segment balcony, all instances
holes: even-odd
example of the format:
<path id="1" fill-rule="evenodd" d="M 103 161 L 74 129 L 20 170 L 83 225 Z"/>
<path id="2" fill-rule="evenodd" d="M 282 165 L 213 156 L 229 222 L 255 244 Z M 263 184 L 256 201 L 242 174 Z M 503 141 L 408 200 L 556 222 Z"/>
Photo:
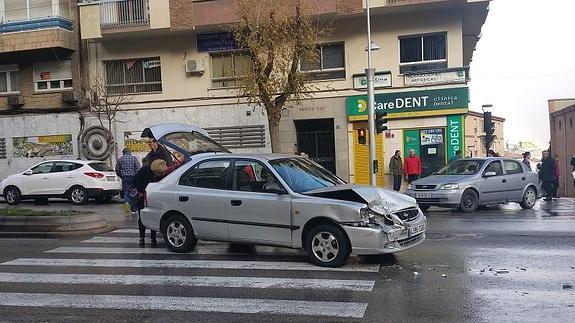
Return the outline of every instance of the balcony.
<path id="1" fill-rule="evenodd" d="M 122 29 L 128 29 L 149 28 L 150 24 L 149 4 L 149 0 L 111 0 L 100 3 L 100 23 L 102 31 Z"/>

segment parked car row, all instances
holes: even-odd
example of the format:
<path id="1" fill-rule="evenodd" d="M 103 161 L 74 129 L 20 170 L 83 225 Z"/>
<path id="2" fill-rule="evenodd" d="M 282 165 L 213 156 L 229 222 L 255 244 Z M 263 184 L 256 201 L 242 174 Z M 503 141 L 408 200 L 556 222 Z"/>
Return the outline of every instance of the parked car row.
<path id="1" fill-rule="evenodd" d="M 9 176 L 0 182 L 0 195 L 11 205 L 19 204 L 23 200 L 35 199 L 39 200 L 51 198 L 65 198 L 78 205 L 85 204 L 91 198 L 101 201 L 109 201 L 121 191 L 121 181 L 110 166 L 105 163 L 98 161 L 66 160 L 52 160 L 42 162 L 21 173 Z"/>

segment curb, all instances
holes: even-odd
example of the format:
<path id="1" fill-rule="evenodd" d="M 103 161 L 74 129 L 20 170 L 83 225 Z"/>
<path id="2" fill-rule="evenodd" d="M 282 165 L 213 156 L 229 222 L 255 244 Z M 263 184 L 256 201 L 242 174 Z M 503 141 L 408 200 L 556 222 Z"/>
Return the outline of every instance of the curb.
<path id="1" fill-rule="evenodd" d="M 108 232 L 114 229 L 100 214 L 90 214 L 88 215 L 64 216 L 0 216 L 0 237 L 13 237 L 17 238 L 28 237 L 59 237 L 66 236 Z"/>

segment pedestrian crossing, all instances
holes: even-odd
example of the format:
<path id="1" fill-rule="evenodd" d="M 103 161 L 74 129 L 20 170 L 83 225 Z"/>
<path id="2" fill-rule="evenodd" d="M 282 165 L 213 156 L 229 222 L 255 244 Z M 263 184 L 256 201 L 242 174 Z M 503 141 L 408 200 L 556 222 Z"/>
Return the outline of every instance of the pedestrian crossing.
<path id="1" fill-rule="evenodd" d="M 193 313 L 213 313 L 275 315 L 302 317 L 363 318 L 367 311 L 370 295 L 375 287 L 375 278 L 380 268 L 379 264 L 364 264 L 351 262 L 340 268 L 329 268 L 319 267 L 303 260 L 301 252 L 286 252 L 278 256 L 275 252 L 251 253 L 250 260 L 245 260 L 244 253 L 229 253 L 226 244 L 200 242 L 194 252 L 187 254 L 174 254 L 160 246 L 154 248 L 137 246 L 137 230 L 121 229 L 106 235 L 98 236 L 82 241 L 76 246 L 64 246 L 47 250 L 37 257 L 22 257 L 0 263 L 0 313 L 5 306 L 16 307 L 57 308 L 65 310 L 86 309 L 137 311 L 179 311 Z M 26 292 L 4 292 L 1 286 L 12 286 L 11 284 L 24 287 Z M 168 291 L 171 289 L 182 290 L 184 295 L 158 295 L 157 291 Z M 86 288 L 110 291 L 114 293 L 95 294 L 86 292 Z M 145 292 L 150 290 L 156 291 L 153 295 Z"/>

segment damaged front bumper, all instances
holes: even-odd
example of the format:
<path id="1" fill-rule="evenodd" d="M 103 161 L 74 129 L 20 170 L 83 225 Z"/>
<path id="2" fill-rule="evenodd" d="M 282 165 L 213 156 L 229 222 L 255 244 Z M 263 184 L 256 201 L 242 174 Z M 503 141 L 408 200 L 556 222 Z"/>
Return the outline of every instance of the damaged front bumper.
<path id="1" fill-rule="evenodd" d="M 349 238 L 352 248 L 352 253 L 359 255 L 369 255 L 391 253 L 403 251 L 413 247 L 421 243 L 425 240 L 425 233 L 427 229 L 427 220 L 421 212 L 416 219 L 408 222 L 404 222 L 406 226 L 394 225 L 371 225 L 366 227 L 345 225 L 343 227 Z"/>

